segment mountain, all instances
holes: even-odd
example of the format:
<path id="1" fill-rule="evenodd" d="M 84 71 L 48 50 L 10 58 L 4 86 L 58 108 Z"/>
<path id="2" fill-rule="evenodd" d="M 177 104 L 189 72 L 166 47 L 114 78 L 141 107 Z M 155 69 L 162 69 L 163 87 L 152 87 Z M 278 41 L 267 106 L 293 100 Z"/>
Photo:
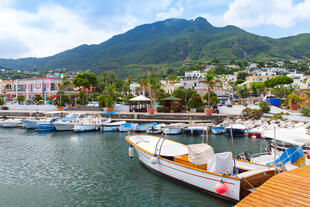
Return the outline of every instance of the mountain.
<path id="1" fill-rule="evenodd" d="M 216 58 L 220 60 L 243 59 L 284 58 L 291 58 L 298 59 L 304 56 L 310 56 L 310 34 L 302 34 L 290 37 L 275 39 L 261 36 L 249 33 L 235 26 L 215 27 L 210 24 L 206 19 L 199 17 L 193 20 L 177 19 L 167 19 L 167 20 L 139 26 L 122 34 L 117 35 L 106 41 L 100 44 L 94 45 L 82 45 L 49 57 L 41 58 L 0 59 L 0 65 L 6 67 L 16 69 L 26 69 L 31 70 L 35 68 L 39 70 L 45 69 L 66 68 L 70 70 L 90 70 L 98 72 L 106 70 L 114 70 L 116 73 L 124 75 L 141 73 L 143 70 L 161 67 L 178 66 L 185 62 L 192 62 L 200 60 L 204 61 Z"/>

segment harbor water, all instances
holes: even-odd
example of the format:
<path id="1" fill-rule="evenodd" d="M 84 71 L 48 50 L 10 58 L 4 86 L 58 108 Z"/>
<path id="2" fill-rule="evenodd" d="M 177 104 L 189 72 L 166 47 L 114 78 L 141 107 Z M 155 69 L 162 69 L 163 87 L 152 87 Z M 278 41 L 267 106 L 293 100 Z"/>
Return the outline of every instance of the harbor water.
<path id="1" fill-rule="evenodd" d="M 33 130 L 0 128 L 0 206 L 78 206 L 109 206 L 113 207 L 122 206 L 166 206 L 184 207 L 215 206 L 233 206 L 231 202 L 203 192 L 197 191 L 184 185 L 176 183 L 163 177 L 157 175 L 150 171 L 139 162 L 137 155 L 131 160 L 128 156 L 128 144 L 124 139 L 127 133 L 112 132 L 106 133 L 95 132 L 87 133 L 59 132 L 39 133 Z M 257 153 L 260 149 L 260 140 L 243 137 L 237 137 L 235 141 L 236 153 L 244 152 Z M 231 151 L 231 139 L 223 135 L 209 135 L 209 144 L 213 147 L 215 152 Z M 174 135 L 167 138 L 186 144 L 201 142 L 201 136 Z"/>

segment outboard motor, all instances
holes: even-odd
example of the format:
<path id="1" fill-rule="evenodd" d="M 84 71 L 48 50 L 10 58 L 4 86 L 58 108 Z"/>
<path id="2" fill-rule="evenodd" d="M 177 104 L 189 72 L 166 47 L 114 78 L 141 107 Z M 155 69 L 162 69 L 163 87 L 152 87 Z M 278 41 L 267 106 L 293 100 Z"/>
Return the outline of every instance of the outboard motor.
<path id="1" fill-rule="evenodd" d="M 238 154 L 237 159 L 241 160 L 250 161 L 252 156 L 250 153 L 246 152 Z"/>

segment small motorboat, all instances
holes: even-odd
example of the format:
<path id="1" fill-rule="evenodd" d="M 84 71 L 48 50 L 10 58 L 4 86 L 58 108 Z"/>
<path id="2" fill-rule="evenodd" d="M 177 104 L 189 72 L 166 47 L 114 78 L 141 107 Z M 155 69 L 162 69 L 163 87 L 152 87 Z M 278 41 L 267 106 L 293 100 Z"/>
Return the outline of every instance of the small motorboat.
<path id="1" fill-rule="evenodd" d="M 184 130 L 184 132 L 188 135 L 199 135 L 203 133 L 205 129 L 205 127 L 203 126 L 188 126 L 190 127 L 186 127 Z"/>
<path id="2" fill-rule="evenodd" d="M 157 123 L 155 122 L 151 122 L 153 123 L 148 123 L 137 125 L 134 129 L 135 132 L 146 132 L 146 130 L 150 127 L 157 125 Z"/>
<path id="3" fill-rule="evenodd" d="M 231 130 L 232 128 L 232 133 L 234 137 L 237 137 L 244 136 L 247 129 L 245 125 L 239 124 L 234 124 L 236 125 L 231 125 L 225 128 L 225 135 L 230 136 L 231 134 Z"/>
<path id="4" fill-rule="evenodd" d="M 22 120 L 22 122 L 23 126 L 27 129 L 34 129 L 38 128 L 38 122 L 41 120 L 35 119 L 25 119 L 27 120 Z"/>
<path id="5" fill-rule="evenodd" d="M 139 124 L 137 123 L 126 123 L 122 125 L 120 125 L 118 130 L 121 132 L 125 132 L 134 131 L 134 128 Z"/>
<path id="6" fill-rule="evenodd" d="M 83 114 L 75 113 L 71 113 L 73 114 L 69 114 L 65 117 L 58 120 L 53 123 L 57 131 L 72 131 L 75 123 L 77 119 L 85 117 L 84 116 Z"/>
<path id="7" fill-rule="evenodd" d="M 159 134 L 163 132 L 163 128 L 167 125 L 163 124 L 157 124 L 157 125 L 149 127 L 146 131 L 146 133 L 151 134 Z"/>
<path id="8" fill-rule="evenodd" d="M 225 127 L 223 126 L 217 126 L 212 128 L 211 127 L 211 132 L 216 135 L 217 134 L 223 134 L 225 131 Z"/>
<path id="9" fill-rule="evenodd" d="M 22 125 L 22 120 L 20 119 L 7 119 L 2 122 L 2 127 L 5 128 L 12 128 L 21 127 Z"/>
<path id="10" fill-rule="evenodd" d="M 183 123 L 174 123 L 176 124 L 171 124 L 166 126 L 163 130 L 165 134 L 170 135 L 174 135 L 182 133 L 185 127 L 185 124 Z"/>
<path id="11" fill-rule="evenodd" d="M 231 152 L 214 153 L 213 147 L 204 143 L 187 145 L 163 138 L 152 135 L 131 135 L 126 137 L 126 141 L 130 144 L 129 149 L 129 157 L 134 157 L 134 150 L 137 152 L 140 162 L 156 173 L 161 174 L 169 178 L 182 182 L 191 186 L 207 192 L 212 193 L 224 198 L 238 201 L 248 194 L 251 186 L 259 186 L 275 174 L 275 168 L 269 167 L 251 162 L 234 159 Z"/>
<path id="12" fill-rule="evenodd" d="M 51 131 L 56 130 L 55 126 L 52 124 L 60 118 L 54 118 L 50 120 L 46 120 L 40 121 L 37 123 L 38 127 L 38 129 L 37 130 L 42 132 L 47 131 Z"/>
<path id="13" fill-rule="evenodd" d="M 125 122 L 127 121 L 117 121 L 119 122 L 115 122 L 107 123 L 103 125 L 102 124 L 101 130 L 104 132 L 110 132 L 117 131 L 119 128 L 121 126 L 127 123 Z"/>
<path id="14" fill-rule="evenodd" d="M 255 127 L 257 128 L 253 128 L 249 130 L 248 131 L 248 136 L 254 138 L 260 138 L 262 133 L 262 127 Z"/>
<path id="15" fill-rule="evenodd" d="M 102 125 L 106 124 L 111 122 L 111 119 L 103 118 L 99 118 L 88 117 L 81 119 L 79 122 L 74 125 L 73 130 L 75 132 L 86 132 L 95 131 L 99 130 Z"/>

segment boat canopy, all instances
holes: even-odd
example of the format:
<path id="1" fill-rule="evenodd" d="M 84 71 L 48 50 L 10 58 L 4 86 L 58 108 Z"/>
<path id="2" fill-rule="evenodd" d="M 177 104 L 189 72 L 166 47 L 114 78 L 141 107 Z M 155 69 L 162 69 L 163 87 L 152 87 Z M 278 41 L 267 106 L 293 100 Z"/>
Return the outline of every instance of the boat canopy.
<path id="1" fill-rule="evenodd" d="M 306 128 L 302 127 L 298 127 L 296 128 L 277 128 L 263 131 L 263 132 L 262 136 L 265 138 L 275 139 L 276 140 L 288 143 L 293 145 L 302 146 L 306 144 L 310 144 L 310 135 L 307 134 Z"/>
<path id="2" fill-rule="evenodd" d="M 155 147 L 156 149 L 156 154 L 160 154 L 162 156 L 168 156 L 170 157 L 175 156 L 179 156 L 188 154 L 188 149 L 186 145 L 167 139 L 164 139 L 160 137 L 149 135 L 132 135 L 127 137 L 129 141 L 133 144 L 150 153 L 154 154 L 155 152 Z"/>
<path id="3" fill-rule="evenodd" d="M 130 101 L 150 101 L 152 100 L 142 95 L 135 97 L 129 100 Z"/>
<path id="4" fill-rule="evenodd" d="M 210 145 L 203 143 L 199 144 L 195 144 L 187 145 L 188 151 L 188 160 L 192 163 L 198 165 L 207 164 L 210 159 L 214 156 L 214 152 L 213 148 Z"/>

